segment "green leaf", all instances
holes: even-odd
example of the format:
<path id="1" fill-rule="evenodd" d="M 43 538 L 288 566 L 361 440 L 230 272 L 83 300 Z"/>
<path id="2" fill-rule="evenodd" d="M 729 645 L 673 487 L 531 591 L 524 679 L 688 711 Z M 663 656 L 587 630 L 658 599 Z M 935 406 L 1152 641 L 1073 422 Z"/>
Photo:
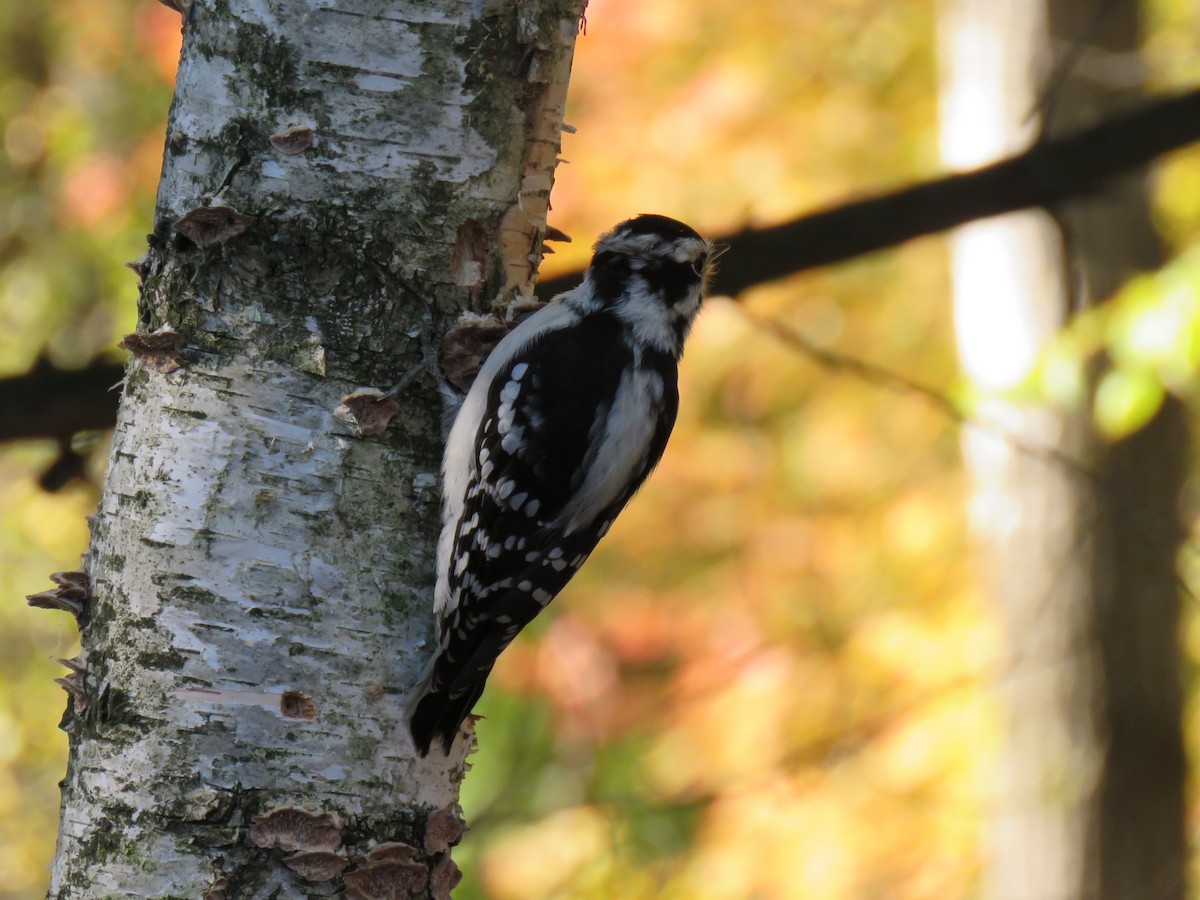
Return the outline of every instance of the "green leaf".
<path id="1" fill-rule="evenodd" d="M 1144 371 L 1115 368 L 1104 374 L 1097 389 L 1094 407 L 1094 419 L 1101 432 L 1114 441 L 1128 436 L 1143 427 L 1155 414 L 1163 402 L 1164 392 L 1162 384 L 1152 375 Z"/>

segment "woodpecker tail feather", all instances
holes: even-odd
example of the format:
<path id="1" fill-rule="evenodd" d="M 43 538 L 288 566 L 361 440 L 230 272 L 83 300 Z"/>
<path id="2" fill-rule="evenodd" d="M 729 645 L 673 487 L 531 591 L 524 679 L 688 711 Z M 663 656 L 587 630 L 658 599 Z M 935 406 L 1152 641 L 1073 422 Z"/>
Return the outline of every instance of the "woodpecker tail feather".
<path id="1" fill-rule="evenodd" d="M 426 757 L 435 739 L 440 741 L 445 754 L 449 755 L 462 723 L 470 713 L 483 691 L 487 674 L 465 688 L 452 694 L 447 690 L 429 690 L 425 687 L 416 694 L 419 699 L 410 707 L 409 725 L 414 744 L 420 756 Z"/>

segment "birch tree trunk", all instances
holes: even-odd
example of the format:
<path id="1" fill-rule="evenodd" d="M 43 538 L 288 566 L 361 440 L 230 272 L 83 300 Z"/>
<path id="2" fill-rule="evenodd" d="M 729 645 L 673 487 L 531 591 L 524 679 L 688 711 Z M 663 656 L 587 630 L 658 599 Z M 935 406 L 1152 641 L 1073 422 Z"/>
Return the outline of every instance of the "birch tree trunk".
<path id="1" fill-rule="evenodd" d="M 76 700 L 64 723 L 72 744 L 50 897 L 254 897 L 446 895 L 458 876 L 447 850 L 462 831 L 455 807 L 466 742 L 450 757 L 414 758 L 402 715 L 404 695 L 423 665 L 431 632 L 434 547 L 439 523 L 440 408 L 427 379 L 402 396 L 391 428 L 373 436 L 334 414 L 343 395 L 362 385 L 387 386 L 421 358 L 422 331 L 431 320 L 442 330 L 463 308 L 486 313 L 530 292 L 554 171 L 568 74 L 583 0 L 442 0 L 192 0 L 183 3 L 185 36 L 149 253 L 139 265 L 144 290 L 106 482 L 85 564 L 91 592 L 81 616 L 84 651 L 67 683 Z M 57 593 L 67 602 L 80 592 L 81 575 L 67 573 Z"/>
<path id="2" fill-rule="evenodd" d="M 997 898 L 1182 898 L 1185 856 L 1181 681 L 1177 631 L 1179 614 L 1175 558 L 1183 536 L 1177 516 L 1187 442 L 1182 410 L 1172 401 L 1138 435 L 1110 447 L 1094 435 L 1087 407 L 1073 412 L 994 400 L 982 410 L 982 418 L 999 421 L 1025 445 L 1052 448 L 1083 463 L 1095 477 L 1018 449 L 986 432 L 968 433 L 963 449 L 976 485 L 971 518 L 982 545 L 987 579 L 1004 619 L 1008 652 L 1000 690 L 1006 713 L 988 882 Z M 1137 101 L 1141 91 L 1137 52 L 1138 21 L 1136 0 L 944 0 L 944 148 L 948 162 L 966 168 L 1026 147 L 1041 134 L 1061 134 Z M 1047 341 L 1075 312 L 1103 301 L 1132 275 L 1161 264 L 1161 248 L 1151 223 L 1142 172 L 1113 182 L 1094 197 L 1050 213 L 1019 214 L 964 227 L 954 239 L 954 285 L 960 353 L 969 376 L 986 391 L 1002 391 L 1021 383 Z"/>

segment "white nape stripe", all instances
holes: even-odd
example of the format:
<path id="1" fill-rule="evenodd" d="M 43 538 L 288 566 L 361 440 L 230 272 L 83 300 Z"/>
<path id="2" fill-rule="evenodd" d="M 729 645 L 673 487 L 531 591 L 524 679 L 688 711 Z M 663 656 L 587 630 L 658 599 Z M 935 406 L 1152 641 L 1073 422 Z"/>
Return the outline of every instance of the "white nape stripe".
<path id="1" fill-rule="evenodd" d="M 703 254 L 710 252 L 710 245 L 707 241 L 693 237 L 681 237 L 665 243 L 661 235 L 651 233 L 629 234 L 617 234 L 610 232 L 601 238 L 596 247 L 596 251 L 608 251 L 633 257 L 668 257 L 679 263 L 694 262 Z"/>

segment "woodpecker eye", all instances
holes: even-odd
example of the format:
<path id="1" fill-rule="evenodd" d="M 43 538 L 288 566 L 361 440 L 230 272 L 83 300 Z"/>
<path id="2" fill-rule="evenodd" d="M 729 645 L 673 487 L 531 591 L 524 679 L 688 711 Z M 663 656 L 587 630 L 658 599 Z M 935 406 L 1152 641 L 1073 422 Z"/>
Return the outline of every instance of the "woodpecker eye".
<path id="1" fill-rule="evenodd" d="M 692 268 L 697 277 L 703 278 L 708 256 L 708 253 L 701 253 L 693 263 Z"/>

